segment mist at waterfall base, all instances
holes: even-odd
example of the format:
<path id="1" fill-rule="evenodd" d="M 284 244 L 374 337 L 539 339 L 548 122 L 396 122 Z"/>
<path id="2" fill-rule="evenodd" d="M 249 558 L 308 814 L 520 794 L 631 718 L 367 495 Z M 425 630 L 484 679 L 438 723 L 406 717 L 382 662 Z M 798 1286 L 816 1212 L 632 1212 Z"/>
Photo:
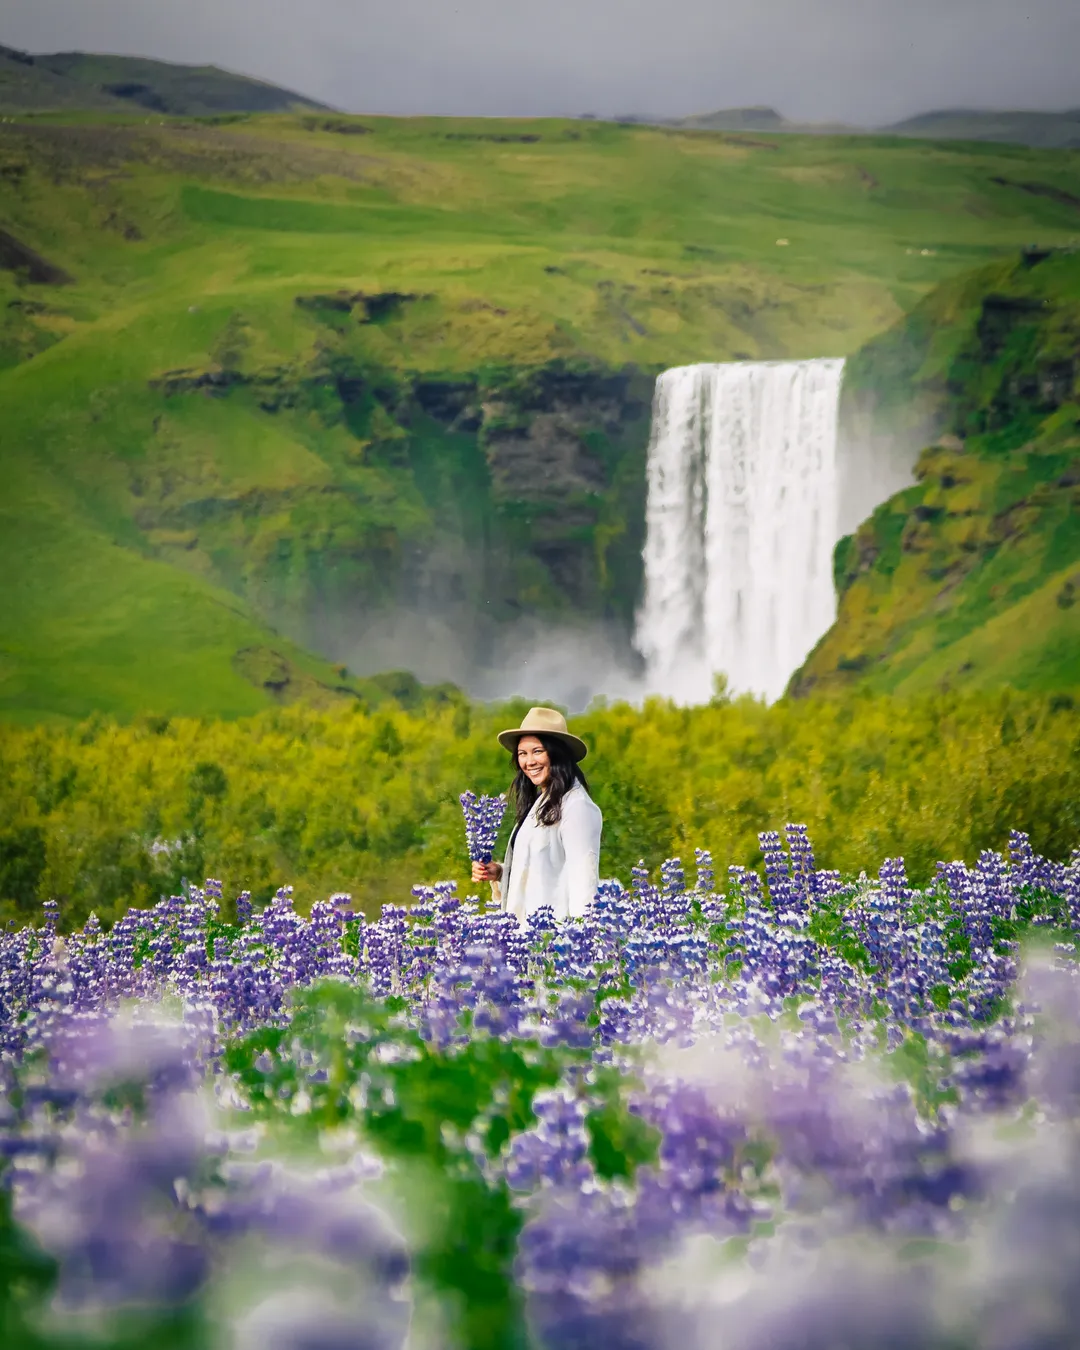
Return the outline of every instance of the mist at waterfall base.
<path id="1" fill-rule="evenodd" d="M 452 681 L 482 700 L 522 696 L 582 711 L 597 696 L 637 703 L 654 693 L 687 705 L 709 700 L 721 675 L 729 692 L 775 700 L 837 616 L 832 563 L 835 544 L 878 504 L 910 481 L 910 465 L 902 455 L 894 464 L 837 438 L 843 359 L 703 364 L 669 369 L 657 379 L 647 460 L 646 539 L 643 555 L 643 593 L 633 634 L 615 624 L 567 625 L 524 616 L 478 645 L 475 617 L 413 603 L 365 622 L 363 637 L 343 659 L 360 674 L 407 668 L 424 682 Z"/>
<path id="2" fill-rule="evenodd" d="M 573 713 L 582 712 L 597 696 L 639 704 L 646 693 L 642 660 L 631 645 L 625 628 L 615 623 L 579 625 L 551 622 L 535 616 L 522 617 L 477 640 L 475 615 L 414 605 L 398 607 L 365 623 L 361 640 L 340 656 L 350 669 L 363 676 L 398 669 L 408 670 L 424 683 L 452 682 L 482 701 L 522 696 L 536 702 L 555 703 Z M 484 651 L 483 660 L 477 656 L 480 645 Z"/>

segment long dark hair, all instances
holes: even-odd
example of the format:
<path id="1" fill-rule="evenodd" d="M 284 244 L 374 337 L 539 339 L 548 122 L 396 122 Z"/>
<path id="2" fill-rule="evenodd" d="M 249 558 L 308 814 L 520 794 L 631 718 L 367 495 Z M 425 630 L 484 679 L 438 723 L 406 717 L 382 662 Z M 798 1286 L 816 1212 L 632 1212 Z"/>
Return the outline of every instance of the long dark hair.
<path id="1" fill-rule="evenodd" d="M 557 824 L 561 819 L 562 798 L 578 782 L 588 791 L 588 784 L 584 774 L 572 757 L 565 743 L 557 737 L 538 735 L 538 739 L 549 756 L 550 770 L 545 800 L 538 813 L 538 821 L 545 826 Z M 507 795 L 518 825 L 526 818 L 539 796 L 538 789 L 521 770 L 517 762 L 517 742 L 510 754 L 516 774 Z"/>

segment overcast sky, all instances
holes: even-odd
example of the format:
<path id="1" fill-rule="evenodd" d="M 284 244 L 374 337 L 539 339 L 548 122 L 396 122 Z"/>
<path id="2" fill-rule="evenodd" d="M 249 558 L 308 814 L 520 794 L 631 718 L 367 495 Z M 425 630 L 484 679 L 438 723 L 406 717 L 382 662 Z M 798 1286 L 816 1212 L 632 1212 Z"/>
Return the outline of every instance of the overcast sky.
<path id="1" fill-rule="evenodd" d="M 273 81 L 350 111 L 464 114 L 684 114 L 752 104 L 771 104 L 791 118 L 881 124 L 924 110 L 963 106 L 1059 109 L 1080 106 L 1080 0 L 0 0 L 0 43 L 36 51 L 83 49 L 218 65 Z"/>

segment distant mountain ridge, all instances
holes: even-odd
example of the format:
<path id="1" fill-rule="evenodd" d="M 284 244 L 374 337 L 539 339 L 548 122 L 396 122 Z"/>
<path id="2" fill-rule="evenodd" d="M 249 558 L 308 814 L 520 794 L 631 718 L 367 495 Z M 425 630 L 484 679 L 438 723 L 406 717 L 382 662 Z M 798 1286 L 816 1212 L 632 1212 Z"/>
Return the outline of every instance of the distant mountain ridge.
<path id="1" fill-rule="evenodd" d="M 335 111 L 327 105 L 277 85 L 212 66 L 190 66 L 153 59 L 72 52 L 33 54 L 0 45 L 0 111 L 119 111 L 139 108 L 165 115 L 202 116 L 242 112 Z M 937 109 L 878 128 L 835 122 L 792 121 L 769 105 L 725 108 L 673 119 L 636 115 L 596 119 L 591 113 L 586 119 L 736 133 L 897 136 L 943 140 L 970 140 L 1020 144 L 1041 148 L 1080 148 L 1080 107 L 1059 112 L 1013 110 Z"/>
<path id="2" fill-rule="evenodd" d="M 209 66 L 195 67 L 143 58 L 69 52 L 50 54 L 30 54 L 0 45 L 0 109 L 7 111 L 98 110 L 120 111 L 134 107 L 163 114 L 195 116 L 247 112 L 286 112 L 298 109 L 324 111 L 328 106 L 269 83 Z"/>
<path id="3" fill-rule="evenodd" d="M 729 108 L 672 120 L 671 125 L 692 129 L 740 132 L 745 131 L 790 134 L 861 134 L 864 129 L 841 123 L 802 123 L 789 120 L 770 106 L 752 106 L 743 108 Z"/>
<path id="4" fill-rule="evenodd" d="M 951 109 L 930 111 L 886 126 L 874 128 L 840 123 L 815 123 L 791 121 L 769 106 L 755 106 L 743 108 L 731 108 L 670 120 L 667 124 L 688 129 L 785 134 L 895 136 L 944 140 L 971 140 L 1021 144 L 1039 148 L 1080 148 L 1080 108 L 1058 112 L 1012 110 Z"/>
<path id="5" fill-rule="evenodd" d="M 1080 108 L 1059 112 L 974 110 L 958 109 L 933 111 L 904 120 L 882 129 L 890 134 L 953 140 L 981 140 L 1009 142 L 1044 148 L 1080 148 Z"/>

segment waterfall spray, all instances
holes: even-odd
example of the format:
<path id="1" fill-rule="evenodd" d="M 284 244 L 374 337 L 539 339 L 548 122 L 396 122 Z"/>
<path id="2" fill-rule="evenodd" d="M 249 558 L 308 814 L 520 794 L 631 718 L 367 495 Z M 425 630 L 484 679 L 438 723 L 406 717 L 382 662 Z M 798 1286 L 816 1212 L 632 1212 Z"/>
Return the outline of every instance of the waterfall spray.
<path id="1" fill-rule="evenodd" d="M 838 538 L 837 419 L 843 360 L 698 365 L 668 370 L 657 380 L 648 463 L 644 599 L 637 619 L 636 644 L 645 660 L 649 690 L 695 703 L 709 698 L 715 673 L 725 673 L 730 690 L 779 698 L 789 678 L 836 617 L 831 555 Z"/>

